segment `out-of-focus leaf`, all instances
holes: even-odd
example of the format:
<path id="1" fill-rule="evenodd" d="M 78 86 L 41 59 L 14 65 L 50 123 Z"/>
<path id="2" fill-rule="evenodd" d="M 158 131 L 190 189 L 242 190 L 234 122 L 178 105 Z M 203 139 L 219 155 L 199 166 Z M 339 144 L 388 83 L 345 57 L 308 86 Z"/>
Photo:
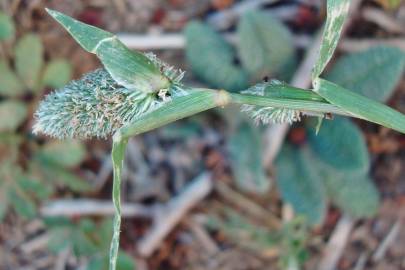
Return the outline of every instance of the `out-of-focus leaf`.
<path id="1" fill-rule="evenodd" d="M 0 133 L 0 164 L 4 164 L 6 161 L 12 161 L 12 162 L 16 161 L 18 154 L 18 149 L 20 144 L 22 140 L 21 136 L 18 135 L 13 133 Z"/>
<path id="2" fill-rule="evenodd" d="M 46 176 L 48 180 L 57 183 L 61 184 L 76 192 L 85 192 L 90 190 L 91 186 L 86 180 L 79 177 L 65 169 L 60 167 L 53 164 L 43 164 L 42 167 L 43 172 Z"/>
<path id="3" fill-rule="evenodd" d="M 27 175 L 21 175 L 18 179 L 18 183 L 22 190 L 28 194 L 32 195 L 39 199 L 43 200 L 49 197 L 50 196 L 52 191 L 50 187 L 41 182 L 36 179 L 34 179 Z"/>
<path id="4" fill-rule="evenodd" d="M 133 258 L 121 250 L 118 255 L 116 270 L 132 270 L 136 269 L 135 262 Z M 86 270 L 108 270 L 109 266 L 108 255 L 104 255 L 106 256 L 99 256 L 95 257 L 91 260 L 87 266 Z"/>
<path id="5" fill-rule="evenodd" d="M 11 97 L 13 97 L 18 96 L 24 93 L 24 87 L 19 80 L 19 79 L 15 74 L 9 67 L 6 61 L 0 59 L 0 96 Z"/>
<path id="6" fill-rule="evenodd" d="M 42 84 L 48 86 L 55 88 L 59 88 L 63 87 L 66 83 L 68 83 L 71 77 L 71 72 L 72 74 L 70 63 L 62 59 L 55 59 L 57 60 L 53 60 L 46 66 L 42 80 Z"/>
<path id="7" fill-rule="evenodd" d="M 86 154 L 86 150 L 84 145 L 80 141 L 74 140 L 66 140 L 62 141 L 56 140 L 46 144 L 40 151 L 40 155 L 41 159 L 52 164 L 55 164 L 62 167 L 71 168 L 79 165 L 84 159 Z"/>
<path id="8" fill-rule="evenodd" d="M 81 22 L 59 12 L 47 9 L 47 12 L 67 30 L 78 43 L 86 50 L 97 55 L 113 78 L 116 81 L 121 85 L 129 89 L 133 89 L 144 92 L 156 92 L 162 89 L 167 89 L 170 85 L 170 81 L 148 57 L 141 53 L 129 50 L 117 37 L 110 33 L 98 28 Z"/>
<path id="9" fill-rule="evenodd" d="M 277 185 L 281 194 L 282 198 L 293 206 L 295 212 L 299 215 L 303 215 L 308 224 L 315 225 L 322 223 L 326 212 L 326 196 L 322 181 L 316 169 L 313 168 L 314 165 L 311 158 L 308 148 L 296 149 L 289 145 L 284 145 L 282 150 L 278 156 L 276 161 L 277 175 Z"/>
<path id="10" fill-rule="evenodd" d="M 8 207 L 8 201 L 5 188 L 0 184 L 0 223 L 2 222 L 6 214 Z"/>
<path id="11" fill-rule="evenodd" d="M 340 117 L 336 117 L 333 121 L 324 121 L 323 126 L 317 135 L 312 131 L 308 133 L 310 148 L 314 151 L 321 161 L 330 166 L 343 173 L 354 172 L 361 172 L 365 173 L 369 170 L 370 164 L 367 147 L 361 131 L 348 119 Z"/>
<path id="12" fill-rule="evenodd" d="M 10 100 L 0 102 L 0 132 L 14 131 L 15 130 L 23 123 L 27 115 L 27 110 L 26 106 L 23 102 Z"/>
<path id="13" fill-rule="evenodd" d="M 339 177 L 335 174 L 330 171 L 326 172 L 325 183 L 330 197 L 334 203 L 344 211 L 356 218 L 360 218 L 371 217 L 376 214 L 379 204 L 379 195 L 377 189 L 372 181 L 367 176 L 361 175 L 350 175 Z"/>
<path id="14" fill-rule="evenodd" d="M 268 191 L 270 187 L 270 181 L 266 175 L 262 163 L 262 143 L 260 134 L 257 127 L 253 127 L 246 122 L 241 124 L 237 131 L 233 133 L 229 139 L 228 146 L 230 157 L 231 165 L 236 183 L 239 188 L 247 192 L 264 193 Z"/>
<path id="15" fill-rule="evenodd" d="M 402 0 L 373 0 L 383 6 L 385 9 L 390 10 L 395 10 L 399 7 L 402 2 Z"/>
<path id="16" fill-rule="evenodd" d="M 14 37 L 15 33 L 15 27 L 13 22 L 11 18 L 6 14 L 4 12 L 0 11 L 0 41 L 4 40 L 8 40 Z"/>
<path id="17" fill-rule="evenodd" d="M 399 49 L 385 46 L 379 46 L 360 52 L 347 55 L 341 58 L 333 67 L 326 77 L 331 81 L 341 86 L 380 102 L 384 102 L 389 98 L 403 74 L 405 65 L 405 53 Z"/>
<path id="18" fill-rule="evenodd" d="M 240 21 L 238 28 L 239 41 L 238 46 L 241 61 L 244 67 L 254 79 L 260 79 L 267 75 L 272 75 L 280 73 L 294 58 L 294 44 L 288 28 L 284 26 L 281 22 L 269 15 L 258 11 L 246 12 Z"/>
<path id="19" fill-rule="evenodd" d="M 38 35 L 32 34 L 26 34 L 17 42 L 15 50 L 15 64 L 16 70 L 18 74 L 25 83 L 31 90 L 35 90 L 37 86 L 41 70 L 43 63 L 43 48 L 42 43 Z"/>
<path id="20" fill-rule="evenodd" d="M 332 57 L 335 50 L 337 46 L 344 22 L 348 14 L 350 5 L 350 0 L 327 0 L 327 18 L 323 33 L 321 46 L 319 52 L 318 58 L 313 69 L 312 74 L 312 81 L 321 75 L 321 74 Z"/>
<path id="21" fill-rule="evenodd" d="M 23 217 L 30 219 L 36 216 L 36 207 L 34 203 L 31 199 L 31 198 L 21 191 L 17 191 L 17 190 L 12 188 L 12 189 L 8 191 L 8 199 L 10 203 L 13 207 L 16 212 Z"/>
<path id="22" fill-rule="evenodd" d="M 242 69 L 234 64 L 236 56 L 235 51 L 224 39 L 224 38 L 207 25 L 199 22 L 190 22 L 185 29 L 185 34 L 187 42 L 186 53 L 187 58 L 195 74 L 212 87 L 221 88 L 232 91 L 238 91 L 246 88 L 248 84 L 248 76 Z"/>

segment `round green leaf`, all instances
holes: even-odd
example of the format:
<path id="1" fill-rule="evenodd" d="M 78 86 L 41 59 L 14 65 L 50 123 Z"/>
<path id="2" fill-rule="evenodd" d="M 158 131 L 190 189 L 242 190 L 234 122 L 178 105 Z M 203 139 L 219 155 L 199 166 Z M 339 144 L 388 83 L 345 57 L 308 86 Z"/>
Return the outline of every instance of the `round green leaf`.
<path id="1" fill-rule="evenodd" d="M 69 168 L 74 167 L 80 164 L 84 159 L 86 154 L 86 150 L 84 145 L 80 142 L 75 140 L 65 140 L 63 141 L 53 141 L 45 145 L 41 150 L 41 158 L 50 163 L 59 165 L 60 166 Z"/>
<path id="2" fill-rule="evenodd" d="M 4 40 L 8 40 L 14 37 L 15 33 L 15 28 L 14 24 L 12 20 L 8 15 L 3 12 L 0 11 L 0 41 Z"/>
<path id="3" fill-rule="evenodd" d="M 208 26 L 199 22 L 190 22 L 185 29 L 185 34 L 187 42 L 186 51 L 187 58 L 195 74 L 202 80 L 211 86 L 217 88 L 223 88 L 232 91 L 237 91 L 245 89 L 248 85 L 248 76 L 242 69 L 234 64 L 236 56 L 235 52 L 231 45 L 226 42 L 223 37 Z"/>
<path id="4" fill-rule="evenodd" d="M 229 149 L 231 165 L 235 180 L 238 187 L 247 192 L 264 193 L 268 191 L 270 187 L 270 181 L 266 175 L 262 163 L 262 147 L 260 134 L 258 129 L 245 122 L 239 127 L 237 131 L 233 133 L 228 142 L 228 149 Z"/>
<path id="5" fill-rule="evenodd" d="M 376 214 L 379 206 L 379 195 L 377 189 L 371 179 L 364 175 L 350 175 L 339 177 L 335 174 L 327 172 L 325 176 L 325 184 L 332 201 L 335 204 L 345 212 L 356 218 L 360 218 L 371 217 Z"/>
<path id="6" fill-rule="evenodd" d="M 325 76 L 331 81 L 341 86 L 378 101 L 385 102 L 391 96 L 403 74 L 405 66 L 405 53 L 396 48 L 384 46 L 379 46 L 360 52 L 349 54 L 339 59 L 330 72 Z"/>
<path id="7" fill-rule="evenodd" d="M 43 47 L 40 39 L 38 35 L 32 34 L 26 34 L 17 42 L 15 50 L 15 64 L 16 70 L 18 74 L 25 83 L 31 90 L 35 90 L 37 86 L 41 70 L 43 63 Z"/>
<path id="8" fill-rule="evenodd" d="M 319 174 L 312 158 L 307 147 L 299 149 L 286 144 L 278 156 L 276 161 L 277 185 L 281 195 L 284 200 L 292 205 L 295 212 L 300 215 L 304 216 L 309 224 L 316 225 L 322 223 L 325 215 L 327 203 L 326 202 L 326 194 Z"/>
<path id="9" fill-rule="evenodd" d="M 0 102 L 0 132 L 9 131 L 13 131 L 17 129 L 24 121 L 26 118 L 27 114 L 27 110 L 26 106 L 23 102 L 8 100 L 10 101 L 6 101 Z"/>
<path id="10" fill-rule="evenodd" d="M 14 97 L 22 95 L 24 92 L 24 87 L 17 76 L 15 74 L 9 67 L 6 61 L 2 60 L 0 60 L 0 96 L 10 97 Z"/>
<path id="11" fill-rule="evenodd" d="M 343 173 L 350 171 L 363 172 L 367 172 L 370 165 L 369 156 L 366 144 L 362 134 L 358 127 L 353 124 L 350 120 L 341 117 L 337 117 L 331 121 L 325 121 L 317 136 L 311 129 L 308 133 L 310 148 L 314 151 L 321 161 L 327 165 L 330 166 Z"/>
<path id="12" fill-rule="evenodd" d="M 295 54 L 295 49 L 293 44 L 292 36 L 288 28 L 279 21 L 268 14 L 258 11 L 252 11 L 244 14 L 238 26 L 238 33 L 239 37 L 238 50 L 242 64 L 253 78 L 259 79 L 266 75 L 272 75 L 277 74 L 286 69 L 288 65 L 294 62 Z"/>
<path id="13" fill-rule="evenodd" d="M 72 74 L 71 67 L 70 63 L 62 59 L 55 59 L 57 60 L 52 60 L 46 67 L 44 73 L 42 81 L 42 84 L 51 87 L 56 88 L 60 88 L 62 87 L 69 82 L 70 79 Z"/>

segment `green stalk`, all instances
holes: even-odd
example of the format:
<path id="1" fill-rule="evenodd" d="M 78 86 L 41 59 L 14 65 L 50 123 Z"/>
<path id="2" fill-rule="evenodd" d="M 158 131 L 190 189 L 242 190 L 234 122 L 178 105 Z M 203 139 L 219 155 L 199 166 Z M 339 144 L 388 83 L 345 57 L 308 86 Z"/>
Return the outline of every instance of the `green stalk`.
<path id="1" fill-rule="evenodd" d="M 121 178 L 121 173 L 123 166 L 125 151 L 128 140 L 118 140 L 114 138 L 113 143 L 112 151 L 113 173 L 113 188 L 112 197 L 115 210 L 113 225 L 113 233 L 110 250 L 110 261 L 109 270 L 116 270 L 116 264 L 118 255 L 119 247 L 120 232 L 121 218 L 121 204 L 120 200 Z"/>

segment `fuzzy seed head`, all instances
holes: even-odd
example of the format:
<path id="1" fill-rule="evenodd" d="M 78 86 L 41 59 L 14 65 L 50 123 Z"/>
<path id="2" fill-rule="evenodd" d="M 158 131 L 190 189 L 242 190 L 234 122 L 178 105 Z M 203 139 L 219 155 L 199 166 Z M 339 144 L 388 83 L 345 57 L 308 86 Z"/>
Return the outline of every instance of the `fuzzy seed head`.
<path id="1" fill-rule="evenodd" d="M 301 120 L 301 112 L 297 110 L 288 109 L 284 108 L 264 107 L 251 105 L 242 105 L 241 110 L 246 113 L 254 120 L 256 124 L 280 124 L 287 123 L 291 124 Z M 257 95 L 262 96 L 266 96 L 266 88 L 271 89 L 271 87 L 268 88 L 269 85 L 278 85 L 283 83 L 276 80 L 274 80 L 269 83 L 264 83 L 258 84 L 246 90 L 242 91 L 243 94 Z"/>
<path id="2" fill-rule="evenodd" d="M 84 139 L 93 137 L 102 138 L 106 138 L 124 125 L 132 122 L 139 116 L 154 110 L 159 107 L 174 96 L 184 94 L 178 89 L 181 89 L 179 81 L 166 91 L 170 96 L 166 98 L 162 98 L 152 93 L 147 93 L 140 91 L 126 89 L 115 82 L 107 71 L 103 69 L 99 69 L 89 73 L 79 80 L 71 82 L 63 88 L 56 91 L 46 96 L 44 100 L 40 103 L 39 108 L 35 114 L 36 122 L 33 127 L 34 133 L 43 133 L 52 137 L 61 138 L 82 138 Z"/>

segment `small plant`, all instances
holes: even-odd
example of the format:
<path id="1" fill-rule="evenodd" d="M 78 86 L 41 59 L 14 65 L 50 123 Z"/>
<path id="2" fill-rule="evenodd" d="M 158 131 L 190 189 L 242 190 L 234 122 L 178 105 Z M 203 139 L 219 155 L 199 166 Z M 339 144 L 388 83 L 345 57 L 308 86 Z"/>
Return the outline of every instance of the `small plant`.
<path id="1" fill-rule="evenodd" d="M 229 92 L 225 90 L 193 88 L 181 84 L 182 73 L 163 63 L 153 56 L 131 51 L 127 48 L 112 34 L 92 26 L 84 24 L 56 11 L 48 10 L 49 14 L 62 24 L 84 49 L 97 55 L 106 69 L 97 71 L 49 95 L 41 104 L 36 114 L 37 121 L 33 129 L 58 138 L 85 137 L 103 137 L 113 134 L 113 143 L 112 156 L 114 173 L 113 198 L 116 212 L 114 220 L 113 236 L 110 253 L 110 269 L 115 269 L 119 247 L 119 238 L 121 218 L 120 191 L 121 174 L 125 149 L 129 138 L 188 116 L 217 107 L 235 104 L 254 107 L 244 108 L 256 119 L 267 123 L 268 118 L 282 122 L 292 122 L 299 119 L 303 112 L 322 117 L 326 114 L 334 114 L 353 117 L 373 122 L 405 133 L 405 116 L 398 112 L 380 103 L 319 77 L 332 56 L 337 44 L 344 20 L 349 8 L 349 0 L 328 0 L 328 15 L 318 60 L 313 71 L 314 90 L 310 91 L 293 87 L 283 83 L 274 83 L 262 84 L 241 92 Z M 216 66 L 216 72 L 205 76 L 228 76 L 226 74 L 242 74 L 240 70 L 228 66 L 232 57 L 224 51 L 224 75 L 220 67 Z M 258 69 L 253 68 L 249 70 L 253 73 Z"/>
<path id="2" fill-rule="evenodd" d="M 43 45 L 39 36 L 33 33 L 26 33 L 17 39 L 15 33 L 15 27 L 11 18 L 0 11 L 0 116 L 2 120 L 0 124 L 0 149 L 2 156 L 0 163 L 0 221 L 1 223 L 8 210 L 12 209 L 20 216 L 26 218 L 33 218 L 37 214 L 36 205 L 50 196 L 57 187 L 64 186 L 76 191 L 88 190 L 90 186 L 82 179 L 73 174 L 70 170 L 80 164 L 85 157 L 85 149 L 83 144 L 77 141 L 57 141 L 45 142 L 33 136 L 28 125 L 29 114 L 33 107 L 37 106 L 38 98 L 42 96 L 46 88 L 58 88 L 67 83 L 71 77 L 71 65 L 63 59 L 53 59 L 47 64 L 44 59 Z M 24 153 L 29 153 L 30 158 Z M 20 151 L 23 147 L 24 151 Z"/>

